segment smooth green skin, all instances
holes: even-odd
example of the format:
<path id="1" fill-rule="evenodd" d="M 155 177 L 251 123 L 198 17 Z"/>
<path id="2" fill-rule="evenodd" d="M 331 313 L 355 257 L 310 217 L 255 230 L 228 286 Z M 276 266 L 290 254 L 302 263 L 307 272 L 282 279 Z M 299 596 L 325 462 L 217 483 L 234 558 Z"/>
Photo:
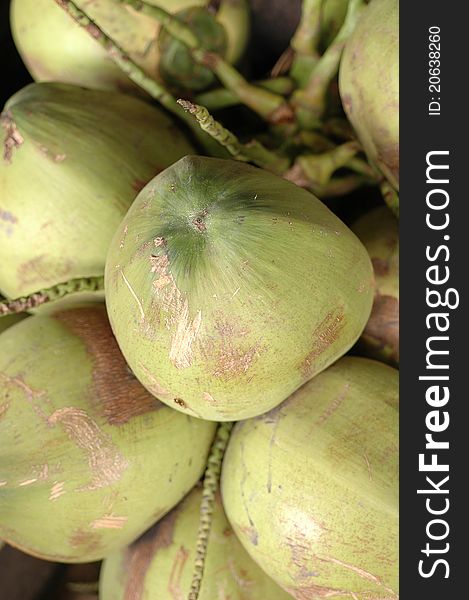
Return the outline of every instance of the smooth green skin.
<path id="1" fill-rule="evenodd" d="M 194 565 L 200 505 L 202 500 L 202 490 L 196 487 L 182 503 L 132 545 L 106 559 L 101 570 L 100 585 L 100 600 L 157 600 L 171 600 L 188 597 Z M 291 600 L 291 596 L 278 587 L 256 564 L 249 556 L 236 537 L 226 518 L 219 498 L 214 510 L 199 600 Z"/>
<path id="2" fill-rule="evenodd" d="M 103 273 L 108 246 L 114 233 L 137 193 L 154 175 L 192 150 L 191 146 L 166 115 L 142 101 L 122 94 L 87 90 L 66 84 L 41 83 L 28 85 L 8 100 L 2 115 L 4 154 L 0 162 L 0 288 L 9 298 L 25 295 L 73 278 L 99 275 Z M 19 144 L 5 153 L 13 126 Z"/>
<path id="3" fill-rule="evenodd" d="M 28 316 L 28 315 L 24 313 L 18 314 L 13 314 L 0 317 L 0 333 L 4 331 L 11 326 L 19 322 Z"/>
<path id="4" fill-rule="evenodd" d="M 52 0 L 12 0 L 10 12 L 11 27 L 15 43 L 30 73 L 36 81 L 60 81 L 97 89 L 136 92 L 136 86 L 108 56 L 105 50 L 84 31 Z M 154 20 L 112 0 L 76 0 L 76 4 L 83 9 L 125 50 L 150 77 L 158 79 L 159 50 L 158 43 L 159 23 Z M 225 27 L 228 39 L 227 59 L 232 62 L 239 60 L 247 44 L 249 33 L 249 10 L 247 0 L 224 0 L 216 19 Z M 149 3 L 174 13 L 190 6 L 204 6 L 208 0 L 150 0 Z"/>
<path id="5" fill-rule="evenodd" d="M 364 215 L 353 224 L 352 229 L 362 242 L 369 253 L 373 265 L 375 277 L 375 300 L 370 318 L 359 342 L 360 348 L 367 356 L 393 364 L 399 364 L 399 234 L 398 221 L 387 207 L 383 206 L 375 209 Z"/>
<path id="6" fill-rule="evenodd" d="M 340 94 L 345 111 L 370 160 L 379 168 L 395 189 L 399 190 L 399 7 L 398 0 L 373 0 L 363 11 L 362 16 L 354 32 L 346 44 L 341 62 L 339 77 Z"/>
<path id="7" fill-rule="evenodd" d="M 199 157 L 185 157 L 152 180 L 136 199 L 110 245 L 105 274 L 106 301 L 111 324 L 123 354 L 139 380 L 162 401 L 189 414 L 212 420 L 238 420 L 264 413 L 286 399 L 300 385 L 345 353 L 361 334 L 370 313 L 373 293 L 372 269 L 367 253 L 354 234 L 312 194 L 266 171 L 236 161 Z"/>
<path id="8" fill-rule="evenodd" d="M 391 600 L 398 597 L 398 372 L 382 363 L 355 357 L 345 357 L 301 388 L 278 408 L 260 417 L 239 423 L 234 428 L 224 459 L 221 485 L 223 502 L 227 516 L 236 534 L 251 556 L 267 574 L 298 600 L 316 600 L 320 598 L 367 600 Z"/>
<path id="9" fill-rule="evenodd" d="M 214 432 L 214 424 L 185 416 L 164 406 L 146 392 L 130 373 L 111 333 L 104 306 L 57 312 L 54 316 L 34 316 L 8 329 L 0 337 L 0 538 L 30 554 L 59 562 L 87 562 L 100 559 L 131 542 L 178 503 L 196 483 L 203 471 Z"/>

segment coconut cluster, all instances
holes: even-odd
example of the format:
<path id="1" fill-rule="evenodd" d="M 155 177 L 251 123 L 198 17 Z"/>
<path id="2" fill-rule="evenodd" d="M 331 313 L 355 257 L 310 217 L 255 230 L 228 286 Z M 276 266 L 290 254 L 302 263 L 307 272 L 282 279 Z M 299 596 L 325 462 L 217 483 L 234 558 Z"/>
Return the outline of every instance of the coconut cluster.
<path id="1" fill-rule="evenodd" d="M 0 160 L 0 540 L 42 560 L 74 564 L 100 561 L 99 591 L 83 588 L 95 600 L 198 600 L 314 600 L 318 598 L 398 600 L 398 379 L 399 345 L 398 221 L 384 201 L 398 201 L 398 4 L 396 0 L 304 0 L 297 30 L 267 80 L 255 77 L 249 40 L 251 3 L 246 0 L 34 0 L 11 1 L 11 29 L 17 47 L 35 82 L 14 93 L 1 112 L 3 151 Z"/>

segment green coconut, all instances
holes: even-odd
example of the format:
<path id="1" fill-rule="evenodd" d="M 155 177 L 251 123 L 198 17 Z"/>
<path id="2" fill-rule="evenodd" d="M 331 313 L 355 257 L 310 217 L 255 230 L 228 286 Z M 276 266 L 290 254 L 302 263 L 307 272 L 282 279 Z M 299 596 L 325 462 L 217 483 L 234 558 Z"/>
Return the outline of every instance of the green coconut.
<path id="1" fill-rule="evenodd" d="M 100 581 L 100 600 L 133 600 L 137 597 L 159 600 L 170 600 L 188 598 L 194 566 L 202 490 L 196 487 L 182 503 L 129 547 L 107 558 L 103 564 Z M 219 497 L 214 510 L 199 600 L 229 599 L 234 600 L 288 600 L 291 596 L 278 587 L 256 564 L 249 556 L 236 537 L 226 518 Z"/>
<path id="2" fill-rule="evenodd" d="M 236 534 L 250 555 L 267 574 L 298 600 L 315 600 L 322 598 L 368 600 L 398 600 L 398 371 L 382 363 L 356 357 L 345 357 L 305 385 L 276 409 L 260 417 L 239 423 L 234 428 L 225 456 L 222 471 L 222 497 L 227 516 Z"/>
<path id="3" fill-rule="evenodd" d="M 345 353 L 359 336 L 370 314 L 373 294 L 373 274 L 368 254 L 355 235 L 312 194 L 266 171 L 236 161 L 187 156 L 152 180 L 140 193 L 118 229 L 109 249 L 105 277 L 106 301 L 112 327 L 122 351 L 134 373 L 148 389 L 158 387 L 157 397 L 172 407 L 202 418 L 217 420 L 240 420 L 268 411 L 306 381 Z"/>
<path id="4" fill-rule="evenodd" d="M 365 246 L 370 256 L 373 266 L 375 277 L 375 297 L 371 316 L 359 341 L 360 350 L 368 356 L 394 364 L 399 364 L 399 236 L 398 221 L 388 208 L 384 206 L 377 208 L 358 219 L 352 228 Z"/>
<path id="5" fill-rule="evenodd" d="M 208 87 L 216 81 L 215 75 L 208 67 L 198 64 L 192 59 L 190 51 L 185 44 L 175 39 L 163 28 L 160 32 L 158 41 L 161 53 L 159 71 L 163 79 L 171 85 L 182 89 L 201 90 Z M 225 56 L 227 47 L 227 37 L 225 28 L 216 20 L 215 16 L 202 7 L 193 6 L 176 13 L 177 17 L 188 26 L 201 42 L 203 49 Z"/>
<path id="6" fill-rule="evenodd" d="M 104 305 L 57 312 L 50 316 L 33 316 L 3 332 L 0 341 L 0 538 L 30 554 L 59 562 L 88 562 L 100 559 L 128 544 L 175 506 L 196 483 L 203 471 L 214 432 L 214 424 L 188 417 L 161 404 L 140 385 L 126 365 L 110 329 Z"/>
<path id="7" fill-rule="evenodd" d="M 370 4 L 366 7 L 354 32 L 346 43 L 341 63 L 339 78 L 340 93 L 345 111 L 370 160 L 379 168 L 395 189 L 399 190 L 399 0 L 372 0 Z"/>
<path id="8" fill-rule="evenodd" d="M 136 87 L 112 60 L 101 46 L 52 0 L 11 0 L 11 27 L 16 45 L 31 75 L 38 81 L 59 81 L 93 88 L 126 91 L 135 91 Z M 111 36 L 150 77 L 159 80 L 159 65 L 160 55 L 158 41 L 160 24 L 152 18 L 137 12 L 131 8 L 114 0 L 76 0 L 77 6 L 86 10 L 87 14 L 97 22 L 107 34 Z M 237 62 L 246 47 L 249 33 L 249 12 L 247 0 L 223 0 L 216 16 L 217 21 L 225 28 L 228 42 L 226 57 L 231 62 Z M 148 0 L 149 4 L 161 7 L 172 13 L 193 6 L 206 6 L 208 0 Z"/>
<path id="9" fill-rule="evenodd" d="M 137 193 L 153 176 L 178 159 L 191 151 L 191 146 L 166 115 L 142 101 L 123 94 L 87 90 L 66 84 L 44 83 L 29 85 L 14 95 L 6 104 L 1 116 L 4 138 L 3 155 L 0 159 L 0 288 L 8 297 L 19 297 L 73 278 L 102 275 L 108 246 L 114 233 Z"/>

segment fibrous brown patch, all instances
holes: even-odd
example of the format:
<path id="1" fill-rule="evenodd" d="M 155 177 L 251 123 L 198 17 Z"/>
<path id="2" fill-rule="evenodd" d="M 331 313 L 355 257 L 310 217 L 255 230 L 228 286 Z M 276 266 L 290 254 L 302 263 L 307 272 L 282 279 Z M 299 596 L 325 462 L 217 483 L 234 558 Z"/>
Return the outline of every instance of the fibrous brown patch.
<path id="1" fill-rule="evenodd" d="M 300 370 L 302 375 L 305 379 L 309 379 L 316 370 L 316 359 L 322 355 L 332 344 L 336 342 L 345 324 L 344 319 L 343 309 L 342 307 L 335 313 L 329 312 L 320 324 L 314 330 L 312 336 L 312 349 L 300 365 Z"/>
<path id="2" fill-rule="evenodd" d="M 91 531 L 87 531 L 82 528 L 79 528 L 74 530 L 74 531 L 69 539 L 69 541 L 72 547 L 79 548 L 86 554 L 91 552 L 94 553 L 101 547 L 101 537 L 99 533 Z"/>
<path id="3" fill-rule="evenodd" d="M 170 547 L 173 542 L 174 529 L 179 510 L 174 509 L 161 521 L 146 532 L 137 540 L 127 548 L 123 560 L 123 571 L 128 574 L 124 595 L 125 600 L 143 600 L 145 589 L 145 576 L 154 558 L 157 554 L 159 550 Z"/>
<path id="4" fill-rule="evenodd" d="M 78 491 L 93 490 L 110 485 L 120 480 L 122 474 L 128 466 L 128 462 L 115 445 L 110 437 L 103 432 L 84 410 L 72 407 L 65 407 L 55 411 L 48 417 L 48 423 L 52 426 L 59 424 L 63 427 L 70 440 L 87 455 L 88 465 L 92 475 L 91 481 L 80 487 Z"/>
<path id="5" fill-rule="evenodd" d="M 62 281 L 66 281 L 69 277 L 74 263 L 70 260 L 65 260 L 61 263 L 55 261 L 52 263 L 48 263 L 49 257 L 44 254 L 35 257 L 19 265 L 17 269 L 17 278 L 20 285 L 27 285 L 38 284 L 43 285 L 44 280 L 51 278 Z"/>
<path id="6" fill-rule="evenodd" d="M 218 317 L 214 327 L 217 334 L 215 338 L 208 338 L 202 351 L 205 358 L 215 362 L 211 367 L 211 374 L 215 377 L 228 381 L 247 373 L 257 358 L 263 350 L 261 342 L 259 341 L 253 344 L 246 341 L 246 336 L 250 333 L 248 329 L 243 329 L 241 325 L 233 323 L 221 317 Z"/>
<path id="7" fill-rule="evenodd" d="M 7 112 L 1 114 L 0 121 L 1 125 L 5 131 L 4 148 L 3 158 L 6 163 L 11 163 L 13 151 L 21 146 L 24 142 L 24 138 L 18 130 L 16 124 L 13 119 L 11 113 Z"/>
<path id="8" fill-rule="evenodd" d="M 173 277 L 169 271 L 169 260 L 166 254 L 150 255 L 151 272 L 156 274 L 156 279 L 152 282 L 155 289 L 155 299 L 159 300 L 161 309 L 166 313 L 165 320 L 166 328 L 173 331 L 169 355 L 169 359 L 178 370 L 191 366 L 193 358 L 193 346 L 198 336 L 202 320 L 202 315 L 200 310 L 196 312 L 194 318 L 190 318 L 190 312 L 187 298 L 178 289 Z M 165 243 L 163 238 L 157 238 L 153 241 L 156 247 L 163 247 Z"/>
<path id="9" fill-rule="evenodd" d="M 110 425 L 123 425 L 133 418 L 162 408 L 162 404 L 143 387 L 129 369 L 113 335 L 104 306 L 99 305 L 58 312 L 53 316 L 83 341 L 93 365 L 93 376 L 92 399 L 96 407 Z"/>

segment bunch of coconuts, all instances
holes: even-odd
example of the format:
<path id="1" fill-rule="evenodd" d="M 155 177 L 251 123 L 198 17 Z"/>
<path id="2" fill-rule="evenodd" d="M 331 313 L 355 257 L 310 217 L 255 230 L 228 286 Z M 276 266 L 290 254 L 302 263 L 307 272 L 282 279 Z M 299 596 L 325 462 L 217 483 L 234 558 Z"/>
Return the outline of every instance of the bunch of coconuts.
<path id="1" fill-rule="evenodd" d="M 398 382 L 399 342 L 398 235 L 398 0 L 303 0 L 298 28 L 269 74 L 253 70 L 249 0 L 11 0 L 11 29 L 17 48 L 35 81 L 9 98 L 1 114 L 3 144 L 0 171 L 0 540 L 31 555 L 60 563 L 102 563 L 98 589 L 80 585 L 62 599 L 137 600 L 315 600 L 319 599 L 394 600 L 398 599 Z"/>

